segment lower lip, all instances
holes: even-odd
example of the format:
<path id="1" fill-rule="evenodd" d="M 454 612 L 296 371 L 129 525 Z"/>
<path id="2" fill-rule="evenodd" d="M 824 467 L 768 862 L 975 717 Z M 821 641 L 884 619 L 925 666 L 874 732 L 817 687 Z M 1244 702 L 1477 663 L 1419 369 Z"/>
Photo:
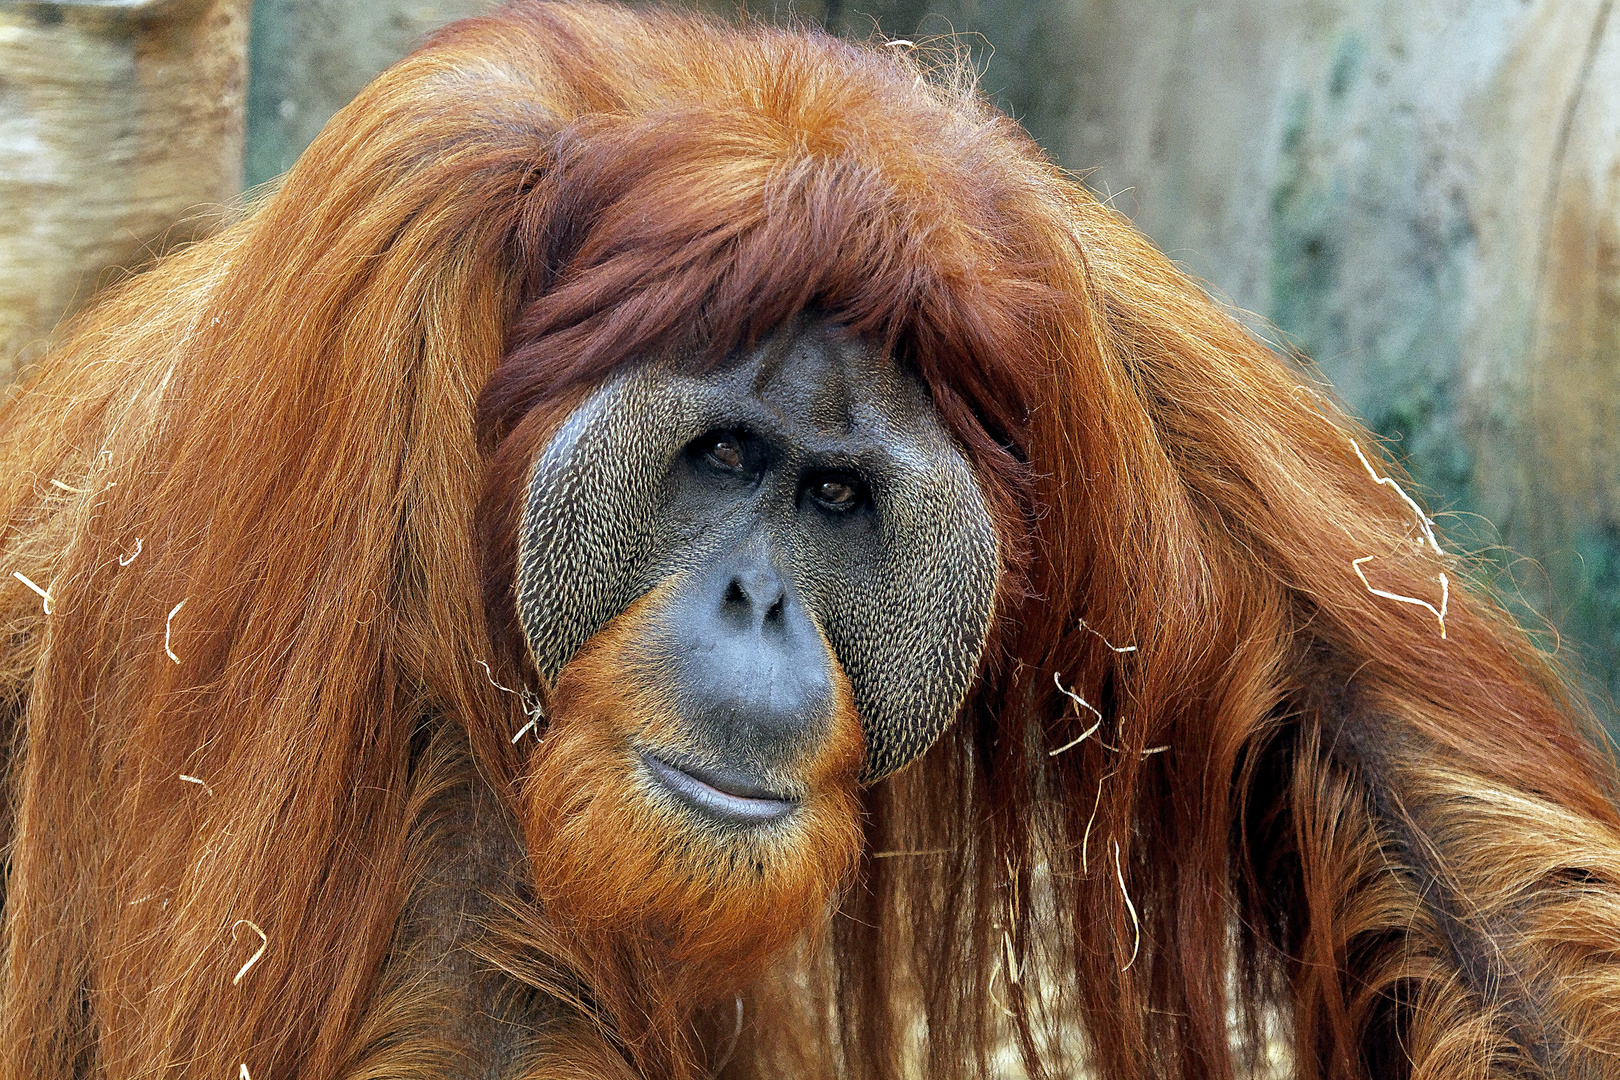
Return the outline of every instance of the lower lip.
<path id="1" fill-rule="evenodd" d="M 760 825 L 783 818 L 799 805 L 795 801 L 739 796 L 724 792 L 649 754 L 643 753 L 642 757 L 651 775 L 690 806 L 712 817 L 727 823 L 742 825 Z"/>

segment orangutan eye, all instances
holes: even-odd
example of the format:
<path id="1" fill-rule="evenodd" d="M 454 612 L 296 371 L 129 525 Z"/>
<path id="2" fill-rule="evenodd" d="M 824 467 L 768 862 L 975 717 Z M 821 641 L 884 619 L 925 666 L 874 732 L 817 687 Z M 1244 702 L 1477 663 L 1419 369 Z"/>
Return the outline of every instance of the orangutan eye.
<path id="1" fill-rule="evenodd" d="M 817 504 L 825 509 L 839 513 L 846 513 L 862 505 L 866 497 L 866 488 L 860 478 L 850 474 L 837 473 L 823 475 L 812 479 L 808 485 L 808 491 Z"/>
<path id="2" fill-rule="evenodd" d="M 719 432 L 703 437 L 696 448 L 704 461 L 714 467 L 729 471 L 740 471 L 743 466 L 743 450 L 741 438 L 732 432 Z"/>

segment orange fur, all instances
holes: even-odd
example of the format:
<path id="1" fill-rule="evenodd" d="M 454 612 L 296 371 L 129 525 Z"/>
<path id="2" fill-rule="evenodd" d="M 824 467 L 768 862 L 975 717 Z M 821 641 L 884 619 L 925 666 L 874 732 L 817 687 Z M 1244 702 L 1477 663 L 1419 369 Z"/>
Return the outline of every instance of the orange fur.
<path id="1" fill-rule="evenodd" d="M 1418 546 L 1412 510 L 1360 464 L 1374 442 L 976 96 L 964 68 L 919 52 L 603 6 L 525 2 L 450 29 L 382 77 L 337 117 L 262 207 L 106 297 L 0 405 L 0 719 L 8 749 L 0 1078 L 295 1076 L 693 1077 L 725 1061 L 724 1076 L 987 1077 L 1012 1053 L 1031 1076 L 1233 1077 L 1276 1036 L 1300 1077 L 1605 1075 L 1620 1044 L 1620 830 L 1614 769 L 1577 697 L 1459 563 Z M 764 337 L 807 308 L 888 347 L 926 382 L 942 418 L 971 456 L 1000 526 L 1007 569 L 984 673 L 956 726 L 918 763 L 847 804 L 835 779 L 812 837 L 746 887 L 699 844 L 675 854 L 623 768 L 624 642 L 610 633 L 557 688 L 558 715 L 536 748 L 520 698 L 491 683 L 539 692 L 510 609 L 514 516 L 529 462 L 569 406 L 617 366 L 655 355 L 703 368 Z M 1430 612 L 1374 594 L 1355 573 L 1383 592 L 1433 601 L 1441 569 L 1456 583 L 1443 639 Z M 250 946 L 231 934 L 242 918 L 264 928 L 269 946 L 239 981 Z M 865 851 L 840 892 L 851 827 Z M 593 929 L 595 888 L 613 916 Z M 848 745 L 823 766 L 846 776 Z"/>

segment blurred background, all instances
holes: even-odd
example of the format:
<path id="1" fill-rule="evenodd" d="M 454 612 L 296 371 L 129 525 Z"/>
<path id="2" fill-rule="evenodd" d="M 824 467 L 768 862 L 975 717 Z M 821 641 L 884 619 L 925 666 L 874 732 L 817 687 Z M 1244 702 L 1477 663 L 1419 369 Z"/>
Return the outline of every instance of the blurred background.
<path id="1" fill-rule="evenodd" d="M 1453 545 L 1481 556 L 1481 572 L 1587 683 L 1613 728 L 1620 689 L 1620 22 L 1613 0 L 809 0 L 793 3 L 697 0 L 707 11 L 816 25 L 857 38 L 954 38 L 975 57 L 986 92 L 1080 180 L 1120 210 L 1280 350 L 1306 353 L 1410 470 Z M 99 287 L 214 226 L 245 187 L 272 181 L 364 84 L 432 28 L 491 6 L 474 0 L 0 0 L 0 382 L 46 348 L 51 327 Z"/>

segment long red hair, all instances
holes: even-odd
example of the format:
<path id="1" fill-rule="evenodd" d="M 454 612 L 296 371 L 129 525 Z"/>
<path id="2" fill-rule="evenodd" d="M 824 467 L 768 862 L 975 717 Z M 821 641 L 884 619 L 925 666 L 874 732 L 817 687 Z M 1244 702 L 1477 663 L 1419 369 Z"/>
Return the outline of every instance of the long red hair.
<path id="1" fill-rule="evenodd" d="M 1435 554 L 1373 440 L 978 97 L 962 67 L 909 49 L 599 5 L 521 3 L 446 30 L 343 110 L 262 207 L 108 296 L 0 407 L 0 546 L 12 584 L 0 598 L 0 717 L 11 733 L 0 1077 L 189 1075 L 330 1078 L 365 1068 L 378 982 L 408 887 L 413 735 L 445 718 L 464 728 L 480 775 L 514 817 L 529 753 L 523 699 L 496 686 L 535 688 L 511 614 L 512 543 L 526 465 L 568 404 L 615 367 L 658 352 L 714 364 L 808 309 L 891 350 L 919 373 L 980 474 L 1003 534 L 1008 572 L 982 680 L 955 726 L 921 761 L 865 793 L 865 855 L 827 934 L 738 989 L 746 1019 L 723 1075 L 988 1076 L 1013 1052 L 1032 1075 L 1228 1077 L 1282 1043 L 1300 1076 L 1344 1076 L 1617 1050 L 1619 976 L 1604 962 L 1620 929 L 1620 831 L 1611 766 L 1555 672 L 1456 562 Z M 685 1076 L 714 1064 L 734 1021 L 732 998 L 600 1020 L 634 1069 Z M 1529 990 L 1502 987 L 1485 942 Z M 546 1068 L 587 1068 L 555 1048 Z M 635 1024 L 680 1027 L 649 1041 Z"/>

